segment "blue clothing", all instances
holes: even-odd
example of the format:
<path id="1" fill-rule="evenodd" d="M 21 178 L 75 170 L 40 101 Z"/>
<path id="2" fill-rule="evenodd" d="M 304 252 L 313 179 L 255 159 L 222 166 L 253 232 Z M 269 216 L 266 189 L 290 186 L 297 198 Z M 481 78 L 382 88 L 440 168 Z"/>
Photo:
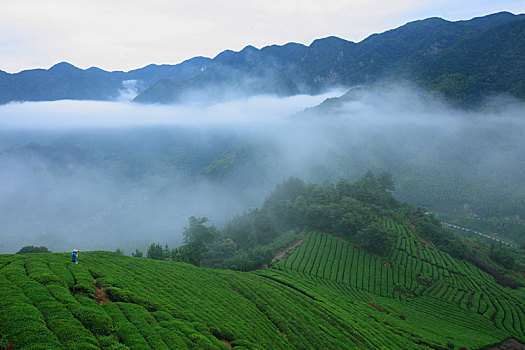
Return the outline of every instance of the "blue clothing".
<path id="1" fill-rule="evenodd" d="M 77 254 L 78 253 L 74 252 L 71 254 L 72 260 L 72 262 L 77 262 Z"/>

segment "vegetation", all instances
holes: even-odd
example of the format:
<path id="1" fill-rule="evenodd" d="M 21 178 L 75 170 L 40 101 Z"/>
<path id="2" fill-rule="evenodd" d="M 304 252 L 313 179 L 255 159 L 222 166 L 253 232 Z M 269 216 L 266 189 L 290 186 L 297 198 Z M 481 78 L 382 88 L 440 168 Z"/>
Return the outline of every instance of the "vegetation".
<path id="1" fill-rule="evenodd" d="M 391 175 L 385 172 L 376 177 L 369 171 L 363 178 L 353 183 L 345 179 L 340 180 L 336 185 L 326 182 L 322 184 L 307 184 L 297 178 L 291 178 L 277 187 L 265 201 L 262 207 L 236 217 L 221 232 L 213 226 L 205 226 L 209 219 L 190 217 L 189 226 L 184 231 L 184 245 L 176 249 L 171 256 L 173 260 L 188 262 L 198 266 L 217 267 L 246 271 L 268 265 L 277 251 L 293 241 L 300 239 L 298 233 L 307 230 L 323 231 L 334 234 L 358 244 L 367 251 L 380 255 L 388 254 L 394 248 L 398 233 L 388 227 L 380 225 L 372 218 L 377 215 L 386 215 L 394 217 L 406 217 L 413 221 L 419 231 L 423 232 L 424 238 L 457 257 L 464 256 L 465 247 L 453 234 L 443 228 L 438 220 L 426 214 L 424 209 L 404 205 L 393 198 L 392 192 L 395 188 Z M 167 248 L 163 256 L 160 245 L 157 259 L 170 258 Z M 290 232 L 285 236 L 281 236 L 285 232 Z"/>
<path id="2" fill-rule="evenodd" d="M 501 341 L 511 336 L 523 340 L 521 321 L 525 319 L 520 304 L 512 292 L 499 288 L 474 267 L 457 262 L 452 258 L 417 243 L 416 234 L 389 220 L 381 220 L 382 225 L 391 225 L 406 232 L 399 240 L 396 250 L 390 257 L 382 259 L 365 253 L 357 247 L 327 234 L 308 233 L 305 243 L 288 258 L 278 263 L 277 268 L 246 273 L 223 270 L 201 269 L 185 263 L 134 258 L 107 252 L 85 252 L 80 265 L 70 264 L 68 254 L 8 255 L 0 256 L 0 333 L 18 349 L 70 349 L 228 349 L 227 344 L 237 349 L 352 348 L 445 348 L 448 343 L 475 348 Z M 438 281 L 425 290 L 417 280 L 411 280 L 398 272 L 407 271 L 394 261 L 415 261 L 429 277 L 435 269 Z M 413 251 L 446 265 L 438 265 L 406 258 L 408 247 L 414 247 Z M 94 294 L 99 288 L 107 293 L 110 302 L 101 302 Z M 416 290 L 423 290 L 418 298 L 413 295 Z M 489 317 L 496 312 L 493 323 Z M 317 246 L 325 247 L 316 251 Z"/>
<path id="3" fill-rule="evenodd" d="M 19 250 L 16 254 L 36 253 L 50 253 L 49 249 L 47 247 L 41 246 L 38 247 L 34 246 L 25 246 Z"/>
<path id="4" fill-rule="evenodd" d="M 496 283 L 493 277 L 465 261 L 455 259 L 450 255 L 429 245 L 408 221 L 398 223 L 391 219 L 377 219 L 380 226 L 389 227 L 398 233 L 396 248 L 386 257 L 378 257 L 365 252 L 351 243 L 326 234 L 314 233 L 308 234 L 304 244 L 287 259 L 279 262 L 275 267 L 286 273 L 292 271 L 302 276 L 306 275 L 347 285 L 379 296 L 401 301 L 411 302 L 426 296 L 443 300 L 462 309 L 476 313 L 495 323 L 496 327 L 509 331 L 517 338 L 521 337 L 522 331 L 523 309 L 521 300 L 523 291 L 515 292 Z M 499 319 L 500 323 L 494 320 Z"/>
<path id="5" fill-rule="evenodd" d="M 499 270 L 485 264 L 481 256 L 473 260 L 469 245 L 442 227 L 438 221 L 424 209 L 400 203 L 392 197 L 393 183 L 388 173 L 376 176 L 368 172 L 362 179 L 353 183 L 343 179 L 337 183 L 307 184 L 293 177 L 277 187 L 261 207 L 234 218 L 222 232 L 208 223 L 206 218 L 191 217 L 184 231 L 184 245 L 174 250 L 152 242 L 144 260 L 138 249 L 132 258 L 116 252 L 85 252 L 79 264 L 71 264 L 68 253 L 0 255 L 0 332 L 2 342 L 18 349 L 197 349 L 294 349 L 317 348 L 337 349 L 362 348 L 393 349 L 482 347 L 512 338 L 525 343 L 524 287 L 506 283 Z M 486 258 L 510 264 L 505 251 L 493 246 Z M 252 272 L 206 269 L 193 265 L 226 268 Z"/>
<path id="6" fill-rule="evenodd" d="M 505 92 L 519 98 L 525 98 L 525 84 L 521 79 L 525 74 L 523 64 L 509 64 L 509 62 L 520 62 L 525 52 L 525 45 L 523 41 L 523 34 L 525 30 L 525 20 L 521 19 L 492 28 L 475 37 L 467 38 L 453 46 L 431 61 L 420 61 L 418 67 L 422 85 L 429 87 L 443 94 L 447 100 L 457 105 L 473 107 L 479 104 L 480 97 L 485 97 L 489 94 Z"/>
<path id="7" fill-rule="evenodd" d="M 483 239 L 490 244 L 494 242 L 493 238 L 502 239 L 507 242 L 525 246 L 525 236 L 523 233 L 525 230 L 525 224 L 520 219 L 519 214 L 515 217 L 485 217 L 469 216 L 438 212 L 437 217 L 445 222 L 456 225 L 464 229 L 463 234 L 472 237 Z M 482 237 L 478 234 L 473 233 L 469 235 L 467 234 L 472 231 L 478 232 L 482 234 L 488 235 L 491 237 Z"/>

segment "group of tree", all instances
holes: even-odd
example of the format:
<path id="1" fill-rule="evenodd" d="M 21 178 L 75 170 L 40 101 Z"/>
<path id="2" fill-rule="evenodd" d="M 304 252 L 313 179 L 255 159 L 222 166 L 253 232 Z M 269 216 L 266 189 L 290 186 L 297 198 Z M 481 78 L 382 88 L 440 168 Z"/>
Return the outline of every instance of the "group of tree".
<path id="1" fill-rule="evenodd" d="M 253 269 L 269 263 L 272 259 L 276 250 L 284 247 L 299 236 L 299 232 L 306 230 L 328 232 L 360 245 L 364 249 L 378 255 L 388 254 L 394 247 L 397 236 L 397 231 L 382 226 L 374 218 L 386 216 L 402 219 L 410 207 L 397 201 L 391 193 L 396 189 L 391 174 L 383 173 L 377 176 L 368 171 L 364 177 L 353 183 L 343 178 L 337 183 L 308 184 L 298 178 L 291 178 L 278 186 L 264 202 L 262 206 L 235 217 L 226 225 L 222 231 L 209 224 L 207 218 L 190 217 L 189 224 L 183 231 L 183 245 L 171 250 L 156 243 L 151 244 L 146 254 L 148 258 L 182 261 L 199 266 L 245 270 Z"/>
<path id="2" fill-rule="evenodd" d="M 43 246 L 25 246 L 21 248 L 16 254 L 36 253 L 49 253 L 51 252 L 47 247 Z"/>

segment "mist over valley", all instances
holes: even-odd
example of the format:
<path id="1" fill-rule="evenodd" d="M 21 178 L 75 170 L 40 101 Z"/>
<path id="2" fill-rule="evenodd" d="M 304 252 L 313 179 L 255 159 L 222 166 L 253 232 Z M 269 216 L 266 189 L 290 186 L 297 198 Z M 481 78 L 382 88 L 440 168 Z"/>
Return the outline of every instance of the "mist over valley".
<path id="1" fill-rule="evenodd" d="M 177 246 L 182 242 L 181 232 L 190 216 L 207 216 L 216 227 L 222 227 L 237 214 L 259 207 L 275 186 L 290 177 L 317 182 L 359 179 L 368 171 L 378 174 L 386 170 L 392 174 L 396 184 L 395 198 L 427 207 L 461 214 L 464 207 L 480 215 L 499 210 L 498 215 L 524 217 L 522 202 L 524 191 L 524 107 L 522 102 L 502 98 L 492 100 L 482 112 L 461 111 L 451 107 L 424 91 L 402 83 L 352 89 L 335 104 L 333 98 L 322 104 L 329 97 L 340 97 L 345 92 L 333 91 L 324 95 L 287 97 L 260 96 L 213 104 L 192 103 L 173 106 L 146 106 L 121 102 L 60 101 L 10 104 L 0 107 L 1 139 L 0 205 L 4 226 L 1 252 L 11 253 L 26 245 L 45 245 L 53 251 L 64 251 L 73 246 L 88 250 L 98 249 L 132 251 L 155 242 Z M 501 208 L 503 202 L 516 201 L 516 206 Z"/>

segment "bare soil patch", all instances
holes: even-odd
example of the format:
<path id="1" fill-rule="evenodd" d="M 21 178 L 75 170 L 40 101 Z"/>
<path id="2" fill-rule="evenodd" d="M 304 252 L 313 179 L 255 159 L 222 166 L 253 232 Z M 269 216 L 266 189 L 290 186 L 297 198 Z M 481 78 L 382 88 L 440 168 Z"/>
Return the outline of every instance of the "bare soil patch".
<path id="1" fill-rule="evenodd" d="M 502 344 L 495 345 L 487 348 L 485 349 L 489 350 L 525 350 L 525 344 L 523 344 L 514 339 L 510 339 L 509 341 Z"/>
<path id="2" fill-rule="evenodd" d="M 231 344 L 228 340 L 224 339 L 221 339 L 219 340 L 229 348 L 232 349 L 232 345 Z"/>
<path id="3" fill-rule="evenodd" d="M 279 329 L 280 328 L 277 328 L 278 332 L 285 338 L 287 338 L 287 334 Z"/>
<path id="4" fill-rule="evenodd" d="M 96 283 L 96 281 L 98 280 L 94 279 L 95 287 L 95 301 L 96 301 L 101 305 L 111 302 L 111 301 L 107 293 L 104 289 L 97 286 Z"/>
<path id="5" fill-rule="evenodd" d="M 383 313 L 388 314 L 390 313 L 385 309 L 383 308 L 378 305 L 373 301 L 373 302 L 369 304 L 377 310 Z"/>

